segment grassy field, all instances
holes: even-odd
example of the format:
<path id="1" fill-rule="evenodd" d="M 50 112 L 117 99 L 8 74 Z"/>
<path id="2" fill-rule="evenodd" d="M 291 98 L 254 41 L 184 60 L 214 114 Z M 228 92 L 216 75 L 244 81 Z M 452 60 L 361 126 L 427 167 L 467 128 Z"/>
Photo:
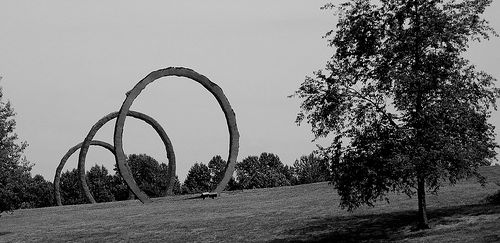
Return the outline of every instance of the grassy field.
<path id="1" fill-rule="evenodd" d="M 363 207 L 351 214 L 338 208 L 339 198 L 329 183 L 321 183 L 289 187 L 228 192 L 215 199 L 189 199 L 190 196 L 177 196 L 154 199 L 153 203 L 144 205 L 137 201 L 131 201 L 46 208 L 26 210 L 19 210 L 0 216 L 0 242 L 182 242 L 438 242 L 500 242 L 500 207 L 482 203 L 484 198 L 500 189 L 494 182 L 500 182 L 500 166 L 481 169 L 489 178 L 489 182 L 484 188 L 470 180 L 456 185 L 442 188 L 438 195 L 428 195 L 429 218 L 432 229 L 425 231 L 413 231 L 414 227 L 417 203 L 415 198 L 395 194 L 390 196 L 391 203 L 381 202 L 374 207 Z"/>

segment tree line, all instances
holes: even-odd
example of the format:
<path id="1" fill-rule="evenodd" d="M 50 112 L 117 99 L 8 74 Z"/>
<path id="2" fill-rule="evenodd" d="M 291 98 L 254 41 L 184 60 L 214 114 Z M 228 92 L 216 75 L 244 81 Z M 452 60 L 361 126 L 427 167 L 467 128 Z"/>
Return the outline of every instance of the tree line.
<path id="1" fill-rule="evenodd" d="M 330 169 L 327 161 L 314 154 L 305 155 L 295 161 L 293 166 L 284 165 L 276 154 L 262 152 L 260 156 L 249 156 L 237 163 L 234 175 L 230 180 L 225 189 L 229 191 L 238 190 L 288 186 L 325 181 L 330 178 Z M 152 198 L 166 196 L 168 164 L 160 163 L 150 156 L 145 154 L 133 154 L 128 156 L 127 161 L 139 188 Z M 219 155 L 212 158 L 208 163 L 198 162 L 191 166 L 183 183 L 176 177 L 173 191 L 175 195 L 209 192 L 215 189 L 218 183 L 222 179 L 227 162 Z M 113 176 L 104 166 L 95 164 L 86 174 L 88 185 L 94 197 L 97 202 L 105 202 L 125 200 L 134 198 L 115 166 Z M 77 169 L 61 173 L 60 188 L 63 205 L 85 203 L 85 200 L 79 189 Z"/>
<path id="2" fill-rule="evenodd" d="M 276 154 L 263 152 L 258 156 L 249 156 L 237 163 L 234 175 L 230 180 L 225 190 L 238 190 L 288 186 L 326 181 L 330 178 L 330 169 L 327 161 L 314 154 L 305 155 L 296 160 L 293 166 L 284 165 Z M 2 188 L 2 212 L 16 209 L 55 206 L 53 183 L 44 179 L 41 175 L 30 176 L 31 165 L 25 164 L 23 168 L 20 164 L 16 181 L 9 184 L 10 188 Z M 165 196 L 167 185 L 167 164 L 159 162 L 149 155 L 143 154 L 131 154 L 126 158 L 139 188 L 152 198 Z M 195 163 L 190 169 L 183 183 L 176 177 L 173 191 L 174 195 L 203 193 L 214 190 L 223 176 L 225 167 L 227 162 L 219 155 L 212 158 L 207 164 L 202 163 Z M 111 173 L 105 166 L 94 164 L 86 174 L 86 179 L 92 194 L 97 202 L 107 202 L 133 199 L 134 195 L 130 191 L 115 166 Z M 79 187 L 78 172 L 76 168 L 62 173 L 60 179 L 61 200 L 63 205 L 85 204 L 86 202 Z"/>
<path id="3" fill-rule="evenodd" d="M 46 207 L 56 205 L 54 197 L 54 186 L 52 182 L 46 180 L 43 176 L 30 174 L 34 164 L 30 163 L 23 154 L 28 145 L 25 141 L 18 142 L 18 136 L 15 132 L 16 123 L 14 110 L 9 102 L 2 101 L 3 93 L 0 86 L 0 213 L 17 209 Z M 303 156 L 295 162 L 293 166 L 284 165 L 277 155 L 270 153 L 263 153 L 259 156 L 249 156 L 237 164 L 235 174 L 228 183 L 226 190 L 237 190 L 296 185 L 327 180 L 330 175 L 330 169 L 327 161 L 314 154 Z M 126 157 L 134 177 L 140 188 L 150 197 L 160 197 L 166 195 L 167 175 L 167 164 L 159 163 L 153 158 L 145 154 L 133 154 Z M 173 194 L 188 194 L 212 191 L 222 177 L 227 162 L 218 155 L 212 158 L 207 164 L 201 163 L 195 163 L 190 169 L 183 184 L 176 177 Z M 95 164 L 86 173 L 87 183 L 96 201 L 103 202 L 126 200 L 135 197 L 130 192 L 115 166 L 113 175 L 104 166 Z M 77 169 L 73 169 L 62 173 L 60 179 L 61 198 L 63 204 L 80 204 L 86 202 L 80 192 Z"/>

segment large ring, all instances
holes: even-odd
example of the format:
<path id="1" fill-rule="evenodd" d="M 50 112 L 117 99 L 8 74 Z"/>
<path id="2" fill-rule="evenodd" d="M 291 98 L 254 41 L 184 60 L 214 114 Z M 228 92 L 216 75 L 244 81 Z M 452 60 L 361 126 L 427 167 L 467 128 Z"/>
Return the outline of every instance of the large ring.
<path id="1" fill-rule="evenodd" d="M 144 121 L 153 127 L 159 135 L 164 143 L 167 154 L 168 161 L 167 176 L 167 194 L 171 196 L 175 180 L 175 171 L 176 167 L 175 156 L 172 144 L 167 134 L 157 121 L 150 117 L 142 113 L 134 111 L 127 111 L 125 114 Z M 92 127 L 82 144 L 80 151 L 78 163 L 78 173 L 80 182 L 80 186 L 82 193 L 88 202 L 95 203 L 94 199 L 90 192 L 85 176 L 85 158 L 91 142 L 98 130 L 109 121 L 117 117 L 119 112 L 113 112 L 102 118 Z M 139 188 L 132 176 L 129 166 L 123 160 L 123 164 L 119 168 L 120 173 L 125 180 L 130 189 L 135 195 L 139 192 L 145 195 Z M 116 147 L 114 151 L 116 159 Z M 151 200 L 147 196 L 147 201 Z M 142 199 L 141 202 L 145 202 Z"/>
<path id="2" fill-rule="evenodd" d="M 139 199 L 143 203 L 152 201 L 146 194 L 140 191 L 130 172 L 126 168 L 126 157 L 123 148 L 123 128 L 126 117 L 132 104 L 135 99 L 148 84 L 162 77 L 173 76 L 185 77 L 193 80 L 199 83 L 214 95 L 225 115 L 228 127 L 230 137 L 229 146 L 229 154 L 225 170 L 224 177 L 219 181 L 218 185 L 214 191 L 218 194 L 223 191 L 226 185 L 229 181 L 234 171 L 239 148 L 239 133 L 237 127 L 235 114 L 221 88 L 206 77 L 190 69 L 179 67 L 169 67 L 169 68 L 157 70 L 152 72 L 136 84 L 133 89 L 127 92 L 125 100 L 120 108 L 118 117 L 116 121 L 114 133 L 115 158 L 120 172 L 123 178 L 131 190 Z M 85 152 L 82 147 L 80 154 L 80 160 Z"/>
<path id="3" fill-rule="evenodd" d="M 56 170 L 53 186 L 54 186 L 54 196 L 56 203 L 57 206 L 62 206 L 62 204 L 60 192 L 60 178 L 62 170 L 68 159 L 74 152 L 82 147 L 83 143 L 84 142 L 82 142 L 69 149 L 67 153 L 64 155 L 59 164 L 59 165 Z M 110 144 L 102 141 L 92 140 L 89 145 L 95 145 L 100 146 L 107 149 L 114 154 L 115 152 L 114 147 Z"/>

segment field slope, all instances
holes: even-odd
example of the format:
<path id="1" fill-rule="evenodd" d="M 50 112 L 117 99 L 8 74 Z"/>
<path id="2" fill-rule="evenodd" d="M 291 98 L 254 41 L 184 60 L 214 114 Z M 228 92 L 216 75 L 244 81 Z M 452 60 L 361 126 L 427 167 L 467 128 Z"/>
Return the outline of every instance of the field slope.
<path id="1" fill-rule="evenodd" d="M 453 187 L 449 186 L 442 188 L 438 195 L 428 195 L 429 216 L 432 229 L 427 231 L 413 231 L 416 212 L 416 198 L 409 199 L 406 195 L 390 195 L 390 204 L 381 201 L 374 207 L 363 207 L 351 214 L 338 208 L 339 198 L 329 183 L 321 183 L 289 187 L 228 192 L 215 199 L 189 199 L 190 196 L 176 196 L 156 199 L 150 204 L 144 205 L 137 201 L 131 201 L 22 210 L 0 216 L 0 242 L 183 242 L 369 242 L 500 242 L 500 206 L 489 205 L 481 202 L 484 198 L 500 189 L 494 182 L 500 181 L 500 165 L 481 169 L 489 178 L 489 183 L 484 187 L 470 181 L 460 183 Z"/>

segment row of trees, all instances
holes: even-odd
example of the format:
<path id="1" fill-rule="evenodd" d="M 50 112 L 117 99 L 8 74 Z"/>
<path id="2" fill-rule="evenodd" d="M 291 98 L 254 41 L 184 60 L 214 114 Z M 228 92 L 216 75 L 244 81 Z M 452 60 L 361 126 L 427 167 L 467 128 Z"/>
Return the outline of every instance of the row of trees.
<path id="1" fill-rule="evenodd" d="M 330 169 L 327 162 L 312 154 L 296 160 L 293 166 L 283 165 L 278 156 L 271 153 L 263 153 L 259 156 L 249 156 L 237 164 L 235 175 L 226 186 L 226 190 L 236 190 L 288 186 L 329 180 Z M 135 179 L 141 190 L 151 197 L 160 197 L 166 195 L 167 177 L 167 164 L 159 163 L 153 158 L 144 154 L 131 154 L 127 159 Z M 212 191 L 223 177 L 226 162 L 218 154 L 210 160 L 207 165 L 203 163 L 195 163 L 190 169 L 182 185 L 177 177 L 174 187 L 174 194 L 191 194 Z M 111 176 L 106 168 L 95 164 L 86 174 L 89 187 L 96 201 L 103 202 L 126 200 L 133 197 L 115 167 L 115 174 Z M 61 174 L 61 195 L 63 204 L 77 204 L 86 203 L 79 189 L 77 169 L 70 170 Z"/>
<path id="2" fill-rule="evenodd" d="M 11 174 L 11 178 L 7 179 L 9 182 L 0 188 L 0 213 L 2 212 L 20 208 L 32 208 L 45 207 L 54 205 L 53 188 L 52 182 L 47 181 L 40 175 L 36 175 L 32 177 L 29 171 L 32 167 L 27 167 L 28 170 L 21 173 L 17 172 Z"/>
<path id="3" fill-rule="evenodd" d="M 132 154 L 127 157 L 127 161 L 130 167 L 135 180 L 142 191 L 143 191 L 150 197 L 160 197 L 166 195 L 167 177 L 167 164 L 160 163 L 150 156 L 143 154 Z M 104 166 L 95 164 L 86 174 L 87 181 L 89 188 L 97 202 L 105 202 L 125 200 L 135 197 L 128 189 L 128 187 L 120 175 L 116 167 L 113 169 L 115 173 L 112 176 Z M 60 181 L 61 199 L 64 205 L 71 204 L 80 204 L 85 203 L 85 199 L 81 193 L 80 188 L 77 169 L 73 169 L 62 173 Z M 180 194 L 180 184 L 177 178 L 174 188 L 174 194 Z"/>
<path id="4" fill-rule="evenodd" d="M 232 177 L 225 190 L 237 190 L 296 185 L 328 180 L 330 172 L 328 162 L 313 154 L 303 156 L 295 162 L 293 166 L 284 165 L 276 154 L 269 153 L 263 153 L 259 156 L 248 156 L 236 165 L 235 177 Z M 17 134 L 12 134 L 10 138 L 10 151 L 16 152 L 18 157 L 4 157 L 1 164 L 2 168 L 0 175 L 0 212 L 23 208 L 34 208 L 51 206 L 55 205 L 52 182 L 47 181 L 40 175 L 31 176 L 31 170 L 32 166 L 21 154 L 27 144 L 17 145 L 13 142 L 17 139 Z M 141 189 L 150 197 L 160 197 L 166 195 L 167 176 L 167 164 L 159 163 L 153 158 L 144 154 L 132 154 L 126 158 L 135 179 Z M 226 163 L 218 154 L 210 160 L 207 165 L 203 163 L 196 163 L 191 167 L 183 184 L 176 178 L 173 194 L 189 194 L 205 192 L 213 190 L 222 178 Z M 126 200 L 135 197 L 130 192 L 115 166 L 113 176 L 104 166 L 95 164 L 86 174 L 88 185 L 96 201 L 103 202 Z M 64 205 L 86 203 L 80 190 L 77 169 L 62 172 L 60 182 L 61 198 Z M 9 129 L 13 130 L 16 122 L 11 122 Z M 9 139 L 4 139 L 4 149 L 5 143 Z M 6 117 L 14 113 L 8 113 Z"/>
<path id="5" fill-rule="evenodd" d="M 261 153 L 260 156 L 249 156 L 236 164 L 236 169 L 235 173 L 236 177 L 232 177 L 226 187 L 226 190 L 237 190 L 289 186 L 330 180 L 330 170 L 328 161 L 320 158 L 314 154 L 306 155 L 295 161 L 293 166 L 284 165 L 276 154 L 268 153 Z M 226 162 L 218 155 L 212 158 L 208 164 L 198 163 L 192 166 L 182 187 L 182 193 L 198 193 L 213 190 L 217 185 L 218 181 L 222 178 Z"/>

